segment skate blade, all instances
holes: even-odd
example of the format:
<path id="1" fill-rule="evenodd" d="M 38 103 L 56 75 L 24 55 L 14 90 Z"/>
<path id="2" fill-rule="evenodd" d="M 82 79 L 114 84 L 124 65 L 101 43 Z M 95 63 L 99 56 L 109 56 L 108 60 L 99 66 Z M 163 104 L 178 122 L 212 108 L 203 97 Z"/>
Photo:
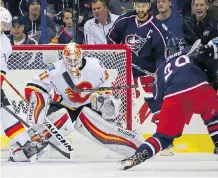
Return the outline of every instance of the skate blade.
<path id="1" fill-rule="evenodd" d="M 162 156 L 172 156 L 176 154 L 173 152 L 167 152 L 163 151 L 159 154 Z"/>
<path id="2" fill-rule="evenodd" d="M 37 153 L 37 159 L 36 157 L 37 161 L 39 161 L 45 157 L 49 151 L 51 147 L 49 146 L 51 145 L 47 145 L 41 152 Z"/>
<path id="3" fill-rule="evenodd" d="M 30 158 L 29 159 L 31 163 L 36 163 L 37 161 L 37 155 L 36 154 L 34 155 Z"/>
<path id="4" fill-rule="evenodd" d="M 133 162 L 130 160 L 126 160 L 128 161 L 122 161 L 118 162 L 118 168 L 116 169 L 121 170 L 126 170 L 132 167 L 133 166 Z"/>

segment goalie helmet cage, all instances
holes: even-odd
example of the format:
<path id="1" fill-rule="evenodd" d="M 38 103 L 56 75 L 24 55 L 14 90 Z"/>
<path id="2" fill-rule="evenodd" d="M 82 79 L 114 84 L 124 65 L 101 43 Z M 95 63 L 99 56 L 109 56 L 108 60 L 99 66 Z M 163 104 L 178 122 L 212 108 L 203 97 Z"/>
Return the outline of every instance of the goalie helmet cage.
<path id="1" fill-rule="evenodd" d="M 111 69 L 111 71 L 117 71 L 118 73 L 116 80 L 113 82 L 113 86 L 131 85 L 132 81 L 132 75 L 131 62 L 132 64 L 131 50 L 125 45 L 117 45 L 115 44 L 111 45 L 103 44 L 101 45 L 80 45 L 84 52 L 84 56 L 90 57 L 94 57 L 98 58 L 107 69 Z M 62 57 L 62 51 L 65 45 L 18 45 L 13 47 L 13 52 L 8 61 L 8 66 L 9 70 L 32 70 L 45 69 L 52 63 L 61 59 Z M 120 115 L 116 118 L 117 123 L 130 130 L 132 130 L 132 89 L 122 89 L 120 90 L 112 90 L 112 94 L 117 98 L 120 98 L 122 103 L 120 109 Z"/>

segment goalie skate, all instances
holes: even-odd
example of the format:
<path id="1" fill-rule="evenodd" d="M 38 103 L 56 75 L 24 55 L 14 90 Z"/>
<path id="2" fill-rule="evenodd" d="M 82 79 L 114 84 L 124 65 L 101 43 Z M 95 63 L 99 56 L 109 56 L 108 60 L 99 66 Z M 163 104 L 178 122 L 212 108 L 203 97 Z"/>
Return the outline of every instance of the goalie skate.
<path id="1" fill-rule="evenodd" d="M 22 150 L 25 156 L 29 159 L 31 163 L 35 163 L 37 160 L 36 155 L 37 157 L 37 146 L 31 142 L 29 141 L 28 141 L 22 146 L 23 145 L 19 145 L 21 144 L 17 142 L 17 143 Z"/>
<path id="2" fill-rule="evenodd" d="M 48 145 L 48 141 L 41 138 L 36 140 L 35 140 L 31 142 L 29 141 L 28 141 L 22 146 L 17 142 L 14 150 L 12 147 L 10 156 L 8 159 L 9 161 L 16 162 L 26 162 L 30 161 L 32 163 L 38 162 L 40 160 L 47 154 L 50 148 L 50 145 Z M 21 154 L 17 153 L 21 151 L 23 154 L 19 153 Z"/>

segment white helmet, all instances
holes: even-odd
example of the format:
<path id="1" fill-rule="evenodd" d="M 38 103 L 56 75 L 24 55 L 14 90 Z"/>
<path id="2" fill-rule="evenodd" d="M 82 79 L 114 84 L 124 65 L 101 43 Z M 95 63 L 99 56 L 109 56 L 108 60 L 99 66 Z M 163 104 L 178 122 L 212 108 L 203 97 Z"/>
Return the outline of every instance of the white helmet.
<path id="1" fill-rule="evenodd" d="M 10 30 L 12 20 L 12 16 L 10 12 L 5 8 L 4 7 L 0 7 L 0 11 L 1 25 L 2 31 L 6 31 Z"/>
<path id="2" fill-rule="evenodd" d="M 82 63 L 83 53 L 82 55 L 82 50 L 79 46 L 79 45 L 73 42 L 68 44 L 64 47 L 63 51 L 62 56 L 63 54 L 63 59 L 66 67 L 68 71 L 68 72 L 72 73 L 72 74 L 74 77 L 78 75 L 79 73 L 79 68 L 81 67 Z"/>

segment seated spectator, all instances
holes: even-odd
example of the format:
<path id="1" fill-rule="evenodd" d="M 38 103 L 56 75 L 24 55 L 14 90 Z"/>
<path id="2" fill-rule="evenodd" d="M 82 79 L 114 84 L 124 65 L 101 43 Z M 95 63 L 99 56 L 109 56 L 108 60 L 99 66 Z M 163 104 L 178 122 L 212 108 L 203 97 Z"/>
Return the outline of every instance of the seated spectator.
<path id="1" fill-rule="evenodd" d="M 91 6 L 92 4 L 92 0 L 80 0 L 79 11 L 79 18 L 78 22 L 80 27 L 83 27 L 85 23 L 89 20 L 93 18 L 92 10 Z"/>
<path id="2" fill-rule="evenodd" d="M 12 26 L 10 30 L 11 35 L 9 37 L 12 45 L 30 44 L 38 44 L 38 42 L 33 39 L 29 38 L 28 37 L 25 33 L 24 35 L 24 23 L 20 18 L 20 17 L 15 16 L 12 20 Z"/>
<path id="3" fill-rule="evenodd" d="M 171 0 L 157 0 L 157 8 L 159 13 L 158 14 L 155 18 L 154 16 L 154 22 L 155 24 L 164 36 L 166 43 L 168 40 L 169 39 L 175 37 L 183 37 L 183 21 L 181 17 L 177 13 L 173 15 L 171 8 L 172 4 Z"/>
<path id="4" fill-rule="evenodd" d="M 189 17 L 188 17 L 185 19 L 186 23 L 184 23 L 184 29 L 183 27 L 184 33 L 184 37 L 188 44 L 191 45 L 198 39 L 202 39 L 205 44 L 210 40 L 218 36 L 217 24 L 218 24 L 216 20 L 209 14 L 207 12 L 209 6 L 208 0 L 193 0 L 192 3 L 193 8 L 193 12 L 194 14 Z"/>
<path id="5" fill-rule="evenodd" d="M 41 43 L 41 30 L 42 26 L 41 21 L 41 13 L 40 15 L 41 4 L 40 6 L 41 1 L 39 0 L 28 0 L 27 2 L 27 6 L 29 11 L 28 15 L 23 16 L 24 26 L 24 31 L 30 38 L 34 38 L 40 45 Z M 47 41 L 50 42 L 52 38 L 56 36 L 56 31 L 55 24 L 50 17 L 46 16 L 47 24 L 43 24 L 47 26 Z"/>
<path id="6" fill-rule="evenodd" d="M 210 12 L 210 13 L 214 18 L 214 19 L 218 21 L 218 0 L 210 0 L 209 8 Z"/>
<path id="7" fill-rule="evenodd" d="M 112 27 L 115 21 L 117 20 L 118 16 L 113 14 L 109 13 L 108 9 L 106 5 L 106 1 L 104 0 L 92 0 L 92 9 L 94 17 L 86 22 L 84 26 L 85 40 L 86 43 L 89 44 L 107 44 L 107 38 L 106 38 L 109 31 Z"/>
<path id="8" fill-rule="evenodd" d="M 178 9 L 182 16 L 187 17 L 191 15 L 191 8 L 192 0 L 178 0 Z"/>
<path id="9" fill-rule="evenodd" d="M 72 39 L 72 38 L 76 38 L 71 36 L 73 35 L 72 34 L 73 26 L 74 25 L 72 21 L 72 9 L 68 8 L 66 8 L 63 12 L 63 23 L 65 24 L 65 28 L 62 29 L 58 36 L 58 43 L 61 44 L 65 44 L 69 43 Z M 79 44 L 83 44 L 84 40 L 84 34 L 82 28 L 78 28 L 77 34 L 77 38 L 76 42 Z"/>
<path id="10" fill-rule="evenodd" d="M 131 0 L 110 0 L 108 5 L 108 9 L 109 9 L 111 13 L 118 15 L 121 15 L 125 13 L 129 10 L 130 10 L 134 9 L 133 5 L 133 1 Z"/>

